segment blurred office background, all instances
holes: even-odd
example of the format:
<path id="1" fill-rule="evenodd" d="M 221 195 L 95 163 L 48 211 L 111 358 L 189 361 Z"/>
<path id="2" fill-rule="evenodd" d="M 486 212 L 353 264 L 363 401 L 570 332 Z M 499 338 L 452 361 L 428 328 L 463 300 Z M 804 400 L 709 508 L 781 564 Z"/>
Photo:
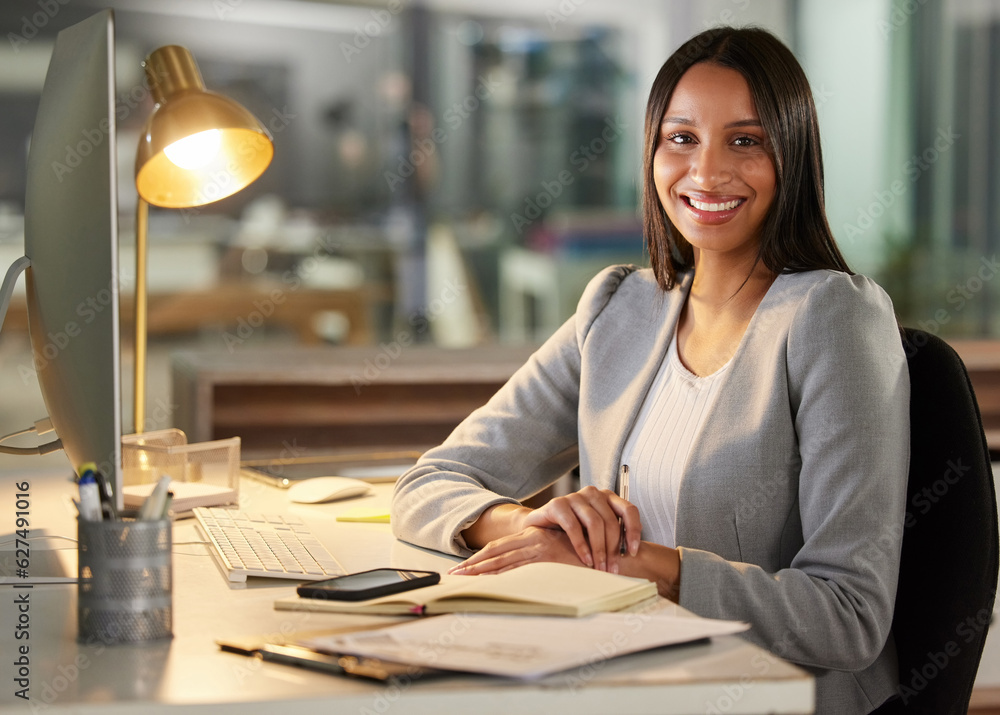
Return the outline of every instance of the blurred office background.
<path id="1" fill-rule="evenodd" d="M 103 7 L 115 7 L 117 23 L 118 130 L 123 296 L 132 291 L 135 195 L 132 168 L 139 129 L 152 107 L 139 64 L 148 52 L 164 44 L 187 45 L 198 61 L 208 87 L 243 102 L 271 129 L 276 159 L 262 179 L 230 199 L 193 211 L 150 211 L 150 427 L 171 425 L 167 362 L 172 349 L 192 346 L 231 354 L 284 344 L 359 344 L 390 351 L 416 342 L 456 347 L 540 341 L 570 314 L 587 279 L 611 262 L 645 262 L 637 205 L 643 110 L 648 89 L 661 63 L 684 39 L 713 24 L 758 24 L 775 32 L 796 52 L 811 79 L 823 131 L 829 219 L 853 268 L 876 278 L 893 296 L 901 321 L 949 337 L 998 337 L 1000 326 L 997 250 L 1000 228 L 1000 3 L 979 0 L 568 0 L 322 2 L 300 0 L 13 0 L 0 6 L 0 266 L 23 254 L 24 161 L 54 33 Z M 15 429 L 44 413 L 30 366 L 23 319 L 13 310 L 0 336 L 0 428 Z M 123 371 L 130 375 L 130 339 L 123 330 Z"/>

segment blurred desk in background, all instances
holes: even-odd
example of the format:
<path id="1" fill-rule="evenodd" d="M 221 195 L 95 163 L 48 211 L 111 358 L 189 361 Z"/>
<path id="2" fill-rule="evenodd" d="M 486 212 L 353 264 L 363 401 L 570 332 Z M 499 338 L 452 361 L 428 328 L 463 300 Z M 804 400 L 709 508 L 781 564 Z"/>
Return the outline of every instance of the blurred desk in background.
<path id="1" fill-rule="evenodd" d="M 374 296 L 371 289 L 327 289 L 301 288 L 294 290 L 283 284 L 269 284 L 239 283 L 222 283 L 206 289 L 165 294 L 151 294 L 148 299 L 148 332 L 153 335 L 197 331 L 199 327 L 207 325 L 225 325 L 239 337 L 239 331 L 253 331 L 262 326 L 283 326 L 293 329 L 301 343 L 314 344 L 322 341 L 319 319 L 325 313 L 339 313 L 346 319 L 345 342 L 357 345 L 372 343 L 374 336 L 368 311 Z M 130 295 L 122 300 L 123 321 L 131 320 L 132 302 Z"/>
<path id="2" fill-rule="evenodd" d="M 979 406 L 984 428 L 992 459 L 1000 459 L 1000 340 L 956 340 L 946 340 L 959 354 L 967 368 Z"/>
<path id="3" fill-rule="evenodd" d="M 291 445 L 306 453 L 382 448 L 424 449 L 441 442 L 464 417 L 486 402 L 531 355 L 535 346 L 498 346 L 452 349 L 391 342 L 369 347 L 290 348 L 263 350 L 240 349 L 230 353 L 186 350 L 171 355 L 171 370 L 175 426 L 185 431 L 191 443 L 240 436 L 244 458 L 276 456 Z"/>
<path id="4" fill-rule="evenodd" d="M 226 329 L 239 339 L 246 339 L 259 328 L 285 327 L 293 331 L 302 344 L 317 344 L 323 341 L 322 319 L 330 314 L 340 314 L 344 342 L 353 345 L 371 344 L 374 340 L 370 310 L 375 300 L 385 300 L 385 291 L 367 286 L 350 289 L 293 288 L 279 283 L 232 282 L 191 290 L 151 293 L 148 297 L 147 331 L 152 336 L 197 332 L 206 327 Z M 5 330 L 26 332 L 28 327 L 26 302 L 23 294 L 13 296 L 4 325 Z M 130 326 L 134 319 L 133 295 L 123 293 L 120 297 L 121 325 Z M 110 303 L 110 296 L 103 304 L 98 297 L 92 307 L 83 302 L 78 313 L 81 317 L 80 324 L 84 325 L 90 312 L 104 307 Z"/>

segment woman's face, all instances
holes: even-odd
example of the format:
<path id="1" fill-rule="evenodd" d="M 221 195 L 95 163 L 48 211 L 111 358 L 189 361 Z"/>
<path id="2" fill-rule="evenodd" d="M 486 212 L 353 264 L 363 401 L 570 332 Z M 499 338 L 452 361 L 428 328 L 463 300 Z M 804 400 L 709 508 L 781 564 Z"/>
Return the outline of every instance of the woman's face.
<path id="1" fill-rule="evenodd" d="M 747 82 L 739 72 L 710 63 L 700 63 L 691 67 L 678 82 L 661 122 L 659 138 L 653 160 L 653 176 L 660 202 L 673 224 L 694 248 L 697 257 L 698 251 L 756 253 L 762 224 L 775 195 L 776 177 L 767 137 L 753 103 Z"/>

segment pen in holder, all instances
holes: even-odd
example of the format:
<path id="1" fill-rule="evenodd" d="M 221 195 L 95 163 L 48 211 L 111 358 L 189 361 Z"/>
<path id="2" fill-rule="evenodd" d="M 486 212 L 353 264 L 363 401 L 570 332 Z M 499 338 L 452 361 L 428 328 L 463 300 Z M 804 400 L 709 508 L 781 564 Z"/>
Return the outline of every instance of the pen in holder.
<path id="1" fill-rule="evenodd" d="M 108 644 L 152 640 L 172 637 L 172 612 L 171 521 L 167 519 L 140 521 L 128 519 L 116 521 L 92 521 L 78 519 L 79 554 L 78 609 L 78 634 L 81 641 Z"/>

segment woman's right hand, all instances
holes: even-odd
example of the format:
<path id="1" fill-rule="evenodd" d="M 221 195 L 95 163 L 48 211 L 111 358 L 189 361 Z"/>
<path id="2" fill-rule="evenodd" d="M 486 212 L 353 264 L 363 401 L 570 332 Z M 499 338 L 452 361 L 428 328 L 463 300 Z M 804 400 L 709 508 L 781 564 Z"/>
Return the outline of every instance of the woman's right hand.
<path id="1" fill-rule="evenodd" d="M 637 553 L 641 536 L 641 524 L 638 508 L 610 490 L 588 486 L 576 492 L 552 499 L 544 505 L 523 515 L 523 527 L 557 528 L 566 533 L 577 555 L 582 562 L 599 570 L 617 573 L 619 569 L 621 528 L 624 523 L 627 552 L 633 556 Z"/>

